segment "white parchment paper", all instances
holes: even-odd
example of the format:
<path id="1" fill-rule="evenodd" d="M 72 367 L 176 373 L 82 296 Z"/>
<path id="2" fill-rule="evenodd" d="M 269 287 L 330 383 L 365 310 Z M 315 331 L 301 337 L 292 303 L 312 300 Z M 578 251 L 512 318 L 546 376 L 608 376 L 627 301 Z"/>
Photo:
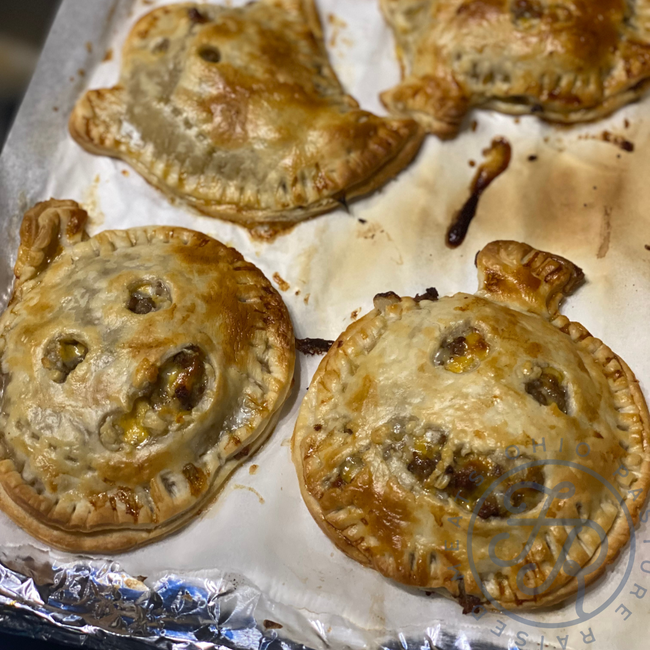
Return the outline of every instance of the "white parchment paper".
<path id="1" fill-rule="evenodd" d="M 283 291 L 298 337 L 335 338 L 348 324 L 371 308 L 373 294 L 390 290 L 408 296 L 434 285 L 442 295 L 476 289 L 474 256 L 489 240 L 512 238 L 564 255 L 583 268 L 589 283 L 567 302 L 563 313 L 583 324 L 629 362 L 644 387 L 650 387 L 650 149 L 650 97 L 597 124 L 568 128 L 547 125 L 532 117 L 513 118 L 490 112 L 474 112 L 457 139 L 445 143 L 429 136 L 416 162 L 380 191 L 352 205 L 349 214 L 339 211 L 307 221 L 270 243 L 255 242 L 243 228 L 198 215 L 179 203 L 172 204 L 122 162 L 86 154 L 67 135 L 66 122 L 75 100 L 87 88 L 113 85 L 117 81 L 122 43 L 136 18 L 164 2 L 66 0 L 20 117 L 3 155 L 4 169 L 0 169 L 0 202 L 6 249 L 15 254 L 17 225 L 22 211 L 36 201 L 51 197 L 78 200 L 91 215 L 91 232 L 155 223 L 180 225 L 200 230 L 238 249 L 270 278 L 277 274 L 291 287 Z M 204 575 L 215 569 L 243 574 L 272 599 L 302 612 L 312 626 L 291 632 L 313 647 L 334 646 L 367 647 L 398 633 L 426 638 L 433 647 L 453 635 L 455 648 L 471 648 L 476 640 L 502 648 L 590 648 L 643 650 L 649 646 L 650 596 L 637 597 L 650 583 L 650 529 L 644 522 L 637 531 L 631 572 L 618 596 L 603 612 L 588 621 L 568 626 L 562 624 L 576 617 L 574 602 L 549 612 L 527 614 L 528 624 L 503 615 L 463 616 L 457 603 L 400 587 L 342 555 L 317 528 L 301 499 L 288 447 L 297 410 L 319 359 L 300 357 L 294 387 L 274 434 L 261 450 L 234 474 L 215 502 L 191 525 L 168 539 L 116 558 L 128 573 L 153 578 L 170 570 L 187 575 Z M 400 79 L 392 38 L 379 12 L 377 0 L 318 0 L 333 63 L 346 89 L 367 109 L 383 113 L 377 94 Z M 485 192 L 465 243 L 457 251 L 446 248 L 443 237 L 453 214 L 463 203 L 482 151 L 496 135 L 507 137 L 514 151 L 509 169 Z M 629 546 L 604 578 L 589 590 L 583 606 L 588 613 L 598 608 L 623 580 L 630 556 Z M 0 512 L 0 545 L 5 553 L 39 545 Z M 635 143 L 631 154 L 601 139 L 605 130 Z M 5 270 L 0 275 L 1 289 L 6 296 L 9 279 Z"/>

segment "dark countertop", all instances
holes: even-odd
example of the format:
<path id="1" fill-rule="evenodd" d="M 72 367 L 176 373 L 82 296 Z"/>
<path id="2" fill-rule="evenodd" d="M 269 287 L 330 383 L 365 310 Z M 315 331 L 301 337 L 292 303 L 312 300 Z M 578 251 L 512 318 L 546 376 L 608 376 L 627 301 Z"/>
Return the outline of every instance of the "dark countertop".
<path id="1" fill-rule="evenodd" d="M 71 647 L 69 646 L 63 646 L 53 642 L 37 641 L 24 637 L 4 634 L 0 632 L 0 650 L 64 650 Z"/>

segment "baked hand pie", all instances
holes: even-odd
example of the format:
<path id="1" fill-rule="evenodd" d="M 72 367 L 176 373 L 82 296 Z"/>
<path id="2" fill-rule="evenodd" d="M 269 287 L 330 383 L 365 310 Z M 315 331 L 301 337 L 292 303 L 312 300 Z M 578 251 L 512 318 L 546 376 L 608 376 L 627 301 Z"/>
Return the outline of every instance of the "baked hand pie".
<path id="1" fill-rule="evenodd" d="M 291 320 L 280 297 L 260 271 L 237 252 L 198 232 L 166 225 L 102 232 L 88 240 L 83 227 L 88 215 L 74 202 L 49 200 L 26 213 L 22 226 L 13 297 L 0 320 L 0 366 L 4 385 L 0 413 L 0 507 L 26 531 L 50 545 L 71 551 L 117 552 L 150 542 L 185 525 L 207 504 L 230 473 L 263 442 L 273 428 L 291 383 L 295 356 Z"/>
<path id="2" fill-rule="evenodd" d="M 650 4 L 645 0 L 633 3 L 622 0 L 579 0 L 558 3 L 544 0 L 380 0 L 383 12 L 394 33 L 403 74 L 402 83 L 382 94 L 382 101 L 393 114 L 416 118 L 428 131 L 443 137 L 455 136 L 465 114 L 473 107 L 478 106 L 517 115 L 533 113 L 550 122 L 573 123 L 597 119 L 640 97 L 650 84 L 650 25 L 647 16 Z"/>
<path id="3" fill-rule="evenodd" d="M 428 590 L 438 589 L 460 601 L 467 613 L 484 604 L 489 608 L 530 608 L 558 602 L 595 580 L 626 544 L 648 493 L 650 466 L 648 409 L 633 373 L 607 346 L 557 311 L 561 300 L 583 281 L 582 271 L 565 259 L 516 242 L 500 241 L 488 244 L 477 257 L 480 291 L 438 299 L 434 290 L 414 299 L 389 293 L 375 297 L 375 309 L 348 327 L 321 362 L 302 404 L 293 437 L 293 456 L 304 500 L 320 528 L 348 556 L 401 583 Z"/>
<path id="4" fill-rule="evenodd" d="M 260 0 L 239 8 L 208 4 L 182 4 L 159 7 L 137 22 L 125 44 L 120 82 L 113 88 L 88 91 L 77 105 L 70 119 L 70 134 L 89 152 L 122 158 L 159 189 L 185 201 L 205 214 L 252 226 L 263 224 L 290 224 L 340 206 L 348 200 L 378 188 L 408 164 L 419 149 L 424 133 L 413 120 L 381 118 L 360 109 L 356 101 L 345 93 L 329 62 L 314 0 Z"/>

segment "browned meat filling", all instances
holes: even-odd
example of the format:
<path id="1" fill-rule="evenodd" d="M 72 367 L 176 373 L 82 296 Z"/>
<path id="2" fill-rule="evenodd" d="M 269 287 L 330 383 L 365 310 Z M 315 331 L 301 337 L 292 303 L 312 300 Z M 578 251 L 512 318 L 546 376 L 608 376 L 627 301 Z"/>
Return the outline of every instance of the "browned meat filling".
<path id="1" fill-rule="evenodd" d="M 542 405 L 547 406 L 555 403 L 562 413 L 568 414 L 568 395 L 566 389 L 562 384 L 564 377 L 562 373 L 554 368 L 548 367 L 542 369 L 540 376 L 527 382 L 525 386 L 526 392 Z"/>
<path id="2" fill-rule="evenodd" d="M 470 513 L 474 510 L 482 496 L 487 492 L 494 482 L 511 468 L 506 468 L 487 457 L 479 457 L 473 454 L 454 457 L 454 463 L 446 468 L 446 473 L 452 475 L 445 491 Z M 511 494 L 511 505 L 518 510 L 523 505 L 525 511 L 529 511 L 541 501 L 544 493 L 531 487 L 514 487 L 528 481 L 544 486 L 544 476 L 541 466 L 536 466 L 514 473 L 499 483 L 483 502 L 477 514 L 483 519 L 495 517 L 508 517 L 513 514 L 504 503 L 504 496 L 511 488 L 515 488 Z"/>
<path id="3" fill-rule="evenodd" d="M 57 383 L 64 383 L 69 375 L 86 357 L 88 350 L 87 346 L 83 343 L 75 339 L 58 339 L 50 343 L 45 350 L 45 354 L 42 359 L 42 365 L 50 372 L 50 376 L 53 381 Z"/>
<path id="4" fill-rule="evenodd" d="M 171 303 L 171 298 L 168 289 L 161 280 L 154 280 L 152 281 L 144 281 L 136 285 L 132 288 L 127 306 L 128 309 L 135 314 L 142 315 L 168 307 Z"/>
<path id="5" fill-rule="evenodd" d="M 465 334 L 445 340 L 436 354 L 434 360 L 434 364 L 444 366 L 446 370 L 456 373 L 461 373 L 473 370 L 487 357 L 489 350 L 489 346 L 479 331 L 471 327 Z"/>
<path id="6" fill-rule="evenodd" d="M 177 354 L 161 367 L 156 385 L 151 398 L 152 406 L 157 410 L 191 411 L 199 402 L 205 390 L 206 379 L 204 362 L 200 350 L 195 346 L 190 346 Z"/>
<path id="7" fill-rule="evenodd" d="M 158 378 L 150 393 L 137 399 L 131 411 L 121 416 L 117 422 L 120 434 L 110 427 L 102 431 L 102 439 L 109 448 L 115 448 L 121 439 L 133 446 L 137 446 L 157 436 L 165 434 L 172 423 L 182 421 L 183 414 L 189 413 L 200 401 L 205 391 L 207 382 L 204 358 L 199 348 L 195 346 L 190 346 L 180 352 L 163 364 L 158 373 Z"/>
<path id="8" fill-rule="evenodd" d="M 432 458 L 422 455 L 416 451 L 413 453 L 413 457 L 407 466 L 407 469 L 418 479 L 423 482 L 432 474 L 435 469 L 440 458 L 440 455 L 438 454 Z"/>

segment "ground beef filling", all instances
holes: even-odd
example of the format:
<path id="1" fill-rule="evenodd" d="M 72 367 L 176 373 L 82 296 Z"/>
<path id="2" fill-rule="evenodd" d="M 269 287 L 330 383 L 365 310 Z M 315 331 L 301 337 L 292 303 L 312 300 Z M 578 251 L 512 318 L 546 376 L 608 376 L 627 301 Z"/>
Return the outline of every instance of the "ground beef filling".
<path id="1" fill-rule="evenodd" d="M 496 462 L 488 457 L 480 457 L 473 454 L 455 457 L 453 464 L 448 466 L 444 472 L 451 477 L 444 491 L 462 507 L 471 512 L 475 511 L 481 498 L 488 492 L 476 514 L 483 519 L 495 517 L 507 518 L 521 512 L 532 510 L 543 499 L 543 492 L 533 487 L 517 486 L 526 483 L 534 483 L 544 486 L 544 476 L 541 466 L 528 467 L 512 474 L 502 481 L 492 490 L 490 488 L 502 475 L 512 468 Z M 506 503 L 508 493 L 510 497 L 510 504 Z"/>
<path id="2" fill-rule="evenodd" d="M 554 404 L 564 413 L 568 414 L 568 396 L 566 388 L 563 385 L 564 375 L 558 370 L 551 367 L 541 368 L 541 374 L 537 377 L 528 381 L 525 386 L 526 392 L 542 405 L 547 406 Z"/>
<path id="3" fill-rule="evenodd" d="M 146 395 L 137 399 L 131 411 L 120 417 L 117 423 L 123 441 L 132 446 L 138 446 L 158 436 L 166 434 L 172 424 L 181 424 L 183 420 L 199 403 L 205 391 L 207 380 L 203 354 L 197 346 L 189 346 L 164 363 L 158 372 L 157 379 Z M 109 432 L 109 444 L 116 444 L 111 438 Z"/>
<path id="4" fill-rule="evenodd" d="M 153 280 L 141 282 L 132 287 L 127 305 L 128 310 L 139 315 L 147 314 L 154 311 L 158 311 L 171 305 L 171 298 L 168 290 L 164 283 L 160 280 Z"/>
<path id="5" fill-rule="evenodd" d="M 459 373 L 467 372 L 476 369 L 489 353 L 489 346 L 479 331 L 475 328 L 471 328 L 463 334 L 449 338 L 443 341 L 434 358 L 434 364 L 443 367 L 450 372 Z"/>
<path id="6" fill-rule="evenodd" d="M 49 344 L 42 359 L 42 364 L 45 369 L 49 371 L 51 379 L 56 383 L 64 383 L 70 374 L 86 357 L 88 350 L 87 346 L 75 339 L 58 339 Z"/>

